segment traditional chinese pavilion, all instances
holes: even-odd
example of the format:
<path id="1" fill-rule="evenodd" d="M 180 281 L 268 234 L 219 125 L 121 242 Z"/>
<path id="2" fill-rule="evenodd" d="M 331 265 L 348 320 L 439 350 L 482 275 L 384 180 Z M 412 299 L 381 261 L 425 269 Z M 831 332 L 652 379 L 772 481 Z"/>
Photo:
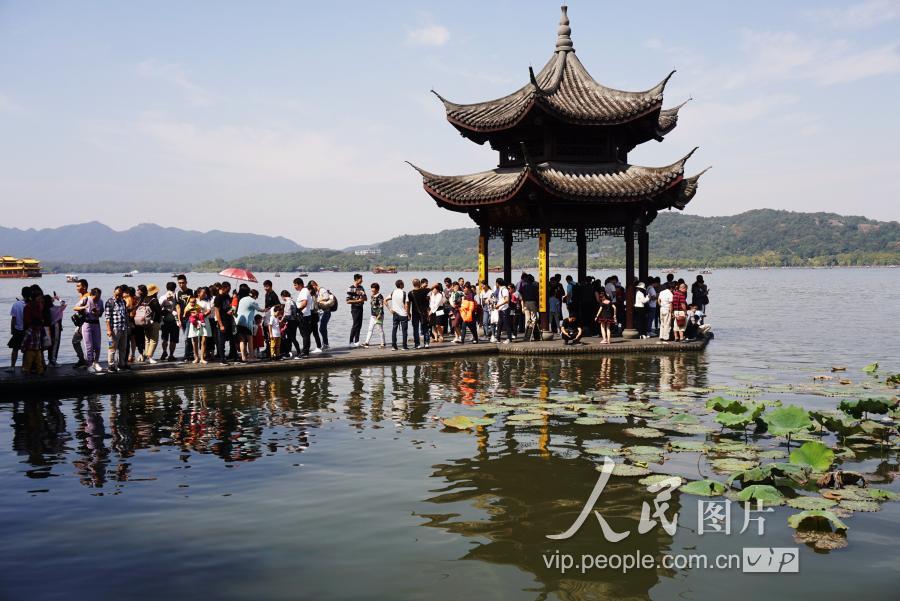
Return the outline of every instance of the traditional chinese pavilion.
<path id="1" fill-rule="evenodd" d="M 536 74 L 529 68 L 530 82 L 505 97 L 473 104 L 456 104 L 435 93 L 444 104 L 448 121 L 465 137 L 479 144 L 487 143 L 500 154 L 498 168 L 467 175 L 437 175 L 414 166 L 423 178 L 424 187 L 440 207 L 468 214 L 479 226 L 479 278 L 487 279 L 489 238 L 503 238 L 505 280 L 511 281 L 511 242 L 538 237 L 540 308 L 544 330 L 547 326 L 548 253 L 551 236 L 577 241 L 579 282 L 586 279 L 586 242 L 602 235 L 621 235 L 625 240 L 627 295 L 626 337 L 638 336 L 633 326 L 634 238 L 638 240 L 638 272 L 641 279 L 647 278 L 649 242 L 647 228 L 661 209 L 683 209 L 696 193 L 700 174 L 684 177 L 685 164 L 696 148 L 669 165 L 656 168 L 628 164 L 628 153 L 638 145 L 651 140 L 661 141 L 676 126 L 681 105 L 663 109 L 663 89 L 674 71 L 653 87 L 643 92 L 627 92 L 605 87 L 594 80 L 577 57 L 572 41 L 566 5 L 562 9 L 555 50 L 548 63 Z"/>

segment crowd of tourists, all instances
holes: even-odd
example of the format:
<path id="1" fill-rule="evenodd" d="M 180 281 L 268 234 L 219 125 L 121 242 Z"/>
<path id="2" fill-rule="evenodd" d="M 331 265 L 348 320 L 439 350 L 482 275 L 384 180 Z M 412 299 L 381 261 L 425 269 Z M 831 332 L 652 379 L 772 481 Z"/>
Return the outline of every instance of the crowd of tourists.
<path id="1" fill-rule="evenodd" d="M 524 272 L 516 283 L 497 278 L 493 284 L 448 278 L 433 283 L 424 278 L 396 280 L 390 293 L 375 281 L 365 286 L 362 274 L 356 274 L 343 299 L 313 280 L 293 279 L 292 290 L 274 291 L 272 281 L 263 281 L 262 292 L 243 282 L 234 287 L 227 281 L 191 288 L 185 275 L 179 275 L 161 291 L 155 284 L 117 285 L 104 299 L 102 291 L 80 278 L 75 286 L 78 297 L 68 317 L 75 329 L 71 342 L 78 359 L 73 368 L 99 373 L 128 370 L 132 364 L 182 361 L 197 364 L 300 359 L 329 350 L 329 321 L 343 301 L 350 308 L 349 348 L 390 347 L 395 351 L 428 348 L 435 343 L 510 343 L 519 339 L 541 340 L 539 285 L 533 275 Z M 548 284 L 546 329 L 559 335 L 565 345 L 580 344 L 585 336 L 599 336 L 601 344 L 609 344 L 626 326 L 626 289 L 616 276 L 577 282 L 570 276 L 553 275 Z M 704 322 L 709 290 L 700 275 L 692 285 L 689 304 L 687 283 L 669 274 L 664 281 L 655 277 L 633 285 L 633 325 L 641 338 L 659 337 L 659 344 L 691 340 L 705 334 L 709 327 Z M 11 309 L 10 370 L 14 372 L 20 355 L 24 374 L 43 374 L 48 365 L 56 368 L 68 303 L 34 285 L 25 287 Z M 101 367 L 101 343 L 106 340 L 106 368 Z M 385 333 L 385 320 L 390 317 L 390 340 Z M 363 337 L 364 314 L 369 314 Z"/>

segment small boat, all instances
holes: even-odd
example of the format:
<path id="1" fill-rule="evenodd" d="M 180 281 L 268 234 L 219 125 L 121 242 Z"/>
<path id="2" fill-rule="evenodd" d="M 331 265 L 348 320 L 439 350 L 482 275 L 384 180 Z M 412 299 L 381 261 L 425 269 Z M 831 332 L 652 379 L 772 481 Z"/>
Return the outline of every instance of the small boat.
<path id="1" fill-rule="evenodd" d="M 304 272 L 300 273 L 299 272 L 299 277 L 308 277 L 309 275 L 308 273 Z"/>
<path id="2" fill-rule="evenodd" d="M 135 275 L 132 273 L 125 273 L 124 275 L 123 273 L 121 277 L 132 277 Z"/>
<path id="3" fill-rule="evenodd" d="M 66 282 L 69 283 L 76 283 L 80 280 L 79 276 L 73 274 L 70 274 L 66 275 Z"/>
<path id="4" fill-rule="evenodd" d="M 372 272 L 376 274 L 397 274 L 397 268 L 392 266 L 384 267 L 386 266 L 377 266 L 373 268 Z"/>
<path id="5" fill-rule="evenodd" d="M 281 277 L 281 274 L 277 272 L 275 273 L 274 273 L 273 277 L 277 278 Z"/>
<path id="6" fill-rule="evenodd" d="M 703 275 L 707 275 L 712 274 L 712 271 L 708 269 L 705 269 L 701 271 L 702 276 Z"/>

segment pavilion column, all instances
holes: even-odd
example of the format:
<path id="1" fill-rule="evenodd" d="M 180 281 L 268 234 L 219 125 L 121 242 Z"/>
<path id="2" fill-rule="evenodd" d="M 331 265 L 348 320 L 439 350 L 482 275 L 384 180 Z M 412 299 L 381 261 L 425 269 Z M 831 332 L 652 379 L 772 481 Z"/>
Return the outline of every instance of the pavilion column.
<path id="1" fill-rule="evenodd" d="M 587 251 L 586 247 L 587 243 L 585 229 L 584 227 L 578 227 L 576 231 L 577 257 L 577 282 L 582 283 L 586 281 L 587 271 Z"/>
<path id="2" fill-rule="evenodd" d="M 504 283 L 507 285 L 512 282 L 512 262 L 511 258 L 512 242 L 512 229 L 507 227 L 503 229 L 503 271 Z"/>
<path id="3" fill-rule="evenodd" d="M 638 234 L 638 244 L 639 248 L 638 259 L 638 277 L 640 281 L 646 284 L 649 276 L 649 234 L 644 226 Z"/>
<path id="4" fill-rule="evenodd" d="M 628 223 L 625 227 L 626 269 L 626 311 L 625 328 L 622 334 L 623 338 L 628 339 L 633 339 L 638 338 L 639 334 L 634 327 L 634 301 L 635 291 L 634 287 L 635 273 L 634 240 L 634 227 L 632 223 Z"/>
<path id="5" fill-rule="evenodd" d="M 548 302 L 549 282 L 549 244 L 551 235 L 550 230 L 546 228 L 541 228 L 539 235 L 538 261 L 539 279 L 539 301 L 540 327 L 542 332 L 547 332 L 550 330 L 549 323 Z"/>
<path id="6" fill-rule="evenodd" d="M 479 232 L 478 249 L 478 273 L 479 281 L 488 282 L 489 256 L 488 252 L 489 230 L 487 226 L 480 226 Z"/>

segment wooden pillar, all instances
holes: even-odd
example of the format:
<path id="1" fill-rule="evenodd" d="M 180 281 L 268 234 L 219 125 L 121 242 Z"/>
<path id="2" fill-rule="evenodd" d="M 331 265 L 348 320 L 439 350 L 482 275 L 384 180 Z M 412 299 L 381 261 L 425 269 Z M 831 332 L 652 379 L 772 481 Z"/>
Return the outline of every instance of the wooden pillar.
<path id="1" fill-rule="evenodd" d="M 488 253 L 489 231 L 488 227 L 484 226 L 481 226 L 479 231 L 478 250 L 478 275 L 479 281 L 487 282 L 489 286 L 490 284 L 488 280 L 489 258 Z"/>
<path id="2" fill-rule="evenodd" d="M 540 326 L 542 331 L 549 331 L 548 295 L 549 289 L 549 252 L 550 230 L 545 228 L 539 232 L 538 245 L 539 297 Z"/>
<path id="3" fill-rule="evenodd" d="M 587 243 L 585 229 L 582 227 L 578 227 L 576 231 L 577 257 L 577 282 L 582 283 L 586 281 L 587 271 L 587 252 L 586 245 Z"/>
<path id="4" fill-rule="evenodd" d="M 638 234 L 638 277 L 640 281 L 646 284 L 649 276 L 649 234 L 644 227 Z"/>
<path id="5" fill-rule="evenodd" d="M 504 283 L 507 285 L 512 282 L 512 263 L 511 259 L 512 239 L 512 232 L 511 228 L 504 228 L 503 233 L 503 271 Z"/>
<path id="6" fill-rule="evenodd" d="M 625 285 L 626 291 L 626 311 L 625 328 L 622 334 L 623 338 L 628 339 L 633 339 L 638 338 L 639 334 L 634 327 L 634 301 L 635 291 L 634 287 L 635 271 L 634 242 L 634 225 L 630 223 L 625 226 L 626 271 L 625 275 L 626 281 Z"/>

